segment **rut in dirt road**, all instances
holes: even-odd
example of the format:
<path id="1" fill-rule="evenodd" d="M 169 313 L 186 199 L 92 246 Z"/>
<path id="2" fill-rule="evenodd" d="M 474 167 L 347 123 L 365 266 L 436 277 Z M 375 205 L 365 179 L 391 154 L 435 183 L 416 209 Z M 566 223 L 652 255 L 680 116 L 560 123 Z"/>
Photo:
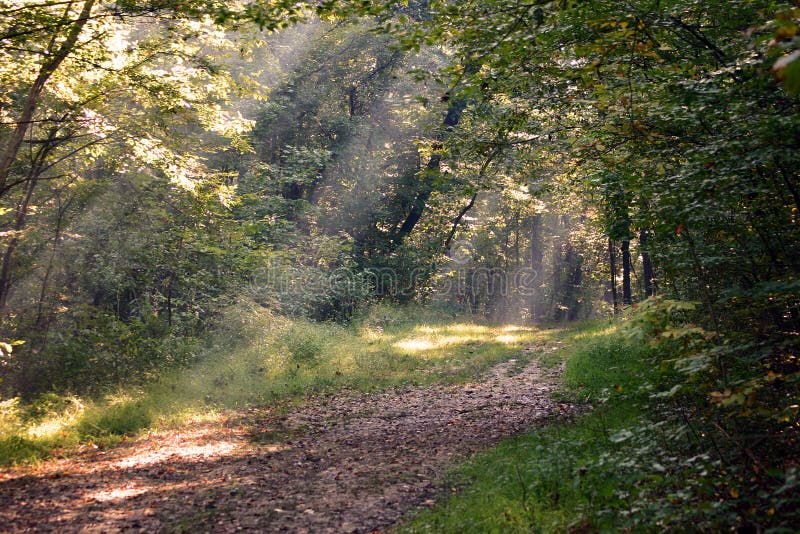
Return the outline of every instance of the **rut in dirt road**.
<path id="1" fill-rule="evenodd" d="M 221 423 L 205 424 L 150 435 L 125 446 L 46 463 L 40 468 L 18 468 L 4 474 L 0 482 L 0 530 L 16 531 L 101 532 L 132 531 L 150 532 L 211 531 L 371 532 L 393 525 L 410 509 L 432 503 L 442 486 L 441 474 L 456 460 L 572 409 L 549 399 L 562 369 L 544 369 L 535 361 L 520 369 L 513 360 L 494 367 L 482 381 L 468 384 L 399 388 L 377 393 L 341 392 L 333 396 L 314 398 L 288 415 L 278 416 L 265 409 L 241 413 Z"/>

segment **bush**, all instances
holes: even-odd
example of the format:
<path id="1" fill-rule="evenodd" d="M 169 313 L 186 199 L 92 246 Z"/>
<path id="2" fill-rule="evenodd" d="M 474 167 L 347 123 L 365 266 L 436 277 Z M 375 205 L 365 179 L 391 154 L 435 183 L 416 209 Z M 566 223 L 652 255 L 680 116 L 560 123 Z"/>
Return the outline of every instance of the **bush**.
<path id="1" fill-rule="evenodd" d="M 25 463 L 39 459 L 47 453 L 50 449 L 49 445 L 31 440 L 21 436 L 15 435 L 0 437 L 0 465 L 6 465 L 14 463 Z"/>
<path id="2" fill-rule="evenodd" d="M 359 329 L 380 330 L 393 329 L 422 324 L 438 324 L 456 319 L 461 315 L 456 308 L 448 303 L 424 306 L 412 304 L 404 305 L 397 305 L 381 302 L 362 309 L 354 315 L 352 321 L 354 326 Z M 470 322 L 474 320 L 473 316 L 469 318 Z"/>
<path id="3" fill-rule="evenodd" d="M 83 438 L 97 438 L 120 437 L 127 435 L 132 435 L 141 430 L 150 427 L 153 421 L 153 415 L 148 407 L 141 402 L 126 401 L 96 413 L 96 417 L 86 417 L 79 424 L 78 431 Z"/>
<path id="4" fill-rule="evenodd" d="M 318 325 L 306 322 L 298 321 L 293 324 L 283 336 L 283 340 L 292 362 L 299 365 L 312 365 L 316 364 L 326 345 L 330 334 L 329 329 L 322 328 Z"/>
<path id="5" fill-rule="evenodd" d="M 148 379 L 155 373 L 191 363 L 198 353 L 199 338 L 166 335 L 152 330 L 152 320 L 124 322 L 100 309 L 88 307 L 73 315 L 74 324 L 47 340 L 33 340 L 15 350 L 8 380 L 2 384 L 2 392 L 6 397 L 22 396 L 27 400 L 35 399 L 44 392 L 94 394 L 120 383 L 136 383 Z M 43 397 L 36 402 L 43 402 Z"/>

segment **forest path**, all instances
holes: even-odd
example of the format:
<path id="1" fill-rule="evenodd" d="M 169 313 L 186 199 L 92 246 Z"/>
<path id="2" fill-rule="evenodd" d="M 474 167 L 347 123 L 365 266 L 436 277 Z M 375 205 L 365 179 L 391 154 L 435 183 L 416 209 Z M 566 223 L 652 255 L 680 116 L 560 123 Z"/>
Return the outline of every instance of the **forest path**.
<path id="1" fill-rule="evenodd" d="M 151 434 L 114 449 L 87 451 L 71 458 L 0 472 L 0 531 L 101 532 L 168 532 L 203 531 L 378 532 L 390 526 L 415 507 L 431 505 L 442 490 L 443 474 L 457 459 L 486 448 L 507 437 L 571 411 L 571 407 L 551 400 L 550 393 L 557 388 L 561 366 L 544 368 L 536 359 L 525 365 L 513 360 L 494 366 L 480 381 L 464 384 L 397 388 L 369 394 L 344 390 L 332 396 L 316 397 L 283 415 L 265 407 L 234 413 L 221 420 Z M 544 347 L 533 347 L 525 350 L 541 352 Z"/>

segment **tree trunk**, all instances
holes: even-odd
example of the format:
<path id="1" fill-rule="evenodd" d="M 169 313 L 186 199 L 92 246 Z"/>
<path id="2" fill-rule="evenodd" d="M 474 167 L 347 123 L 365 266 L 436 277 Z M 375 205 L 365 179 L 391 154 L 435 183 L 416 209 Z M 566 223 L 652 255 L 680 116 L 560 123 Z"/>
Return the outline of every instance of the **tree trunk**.
<path id="1" fill-rule="evenodd" d="M 20 241 L 19 233 L 23 230 L 27 216 L 28 209 L 32 195 L 37 183 L 38 173 L 37 177 L 27 181 L 25 194 L 23 198 L 17 206 L 17 214 L 13 228 L 15 234 L 7 246 L 3 256 L 2 265 L 0 269 L 0 317 L 6 308 L 8 296 L 11 286 L 11 273 L 13 265 L 13 258 Z"/>
<path id="2" fill-rule="evenodd" d="M 462 209 L 454 220 L 452 226 L 451 230 L 448 235 L 445 241 L 444 246 L 444 250 L 448 255 L 453 240 L 461 221 L 466 214 L 474 205 L 477 199 L 478 193 L 475 193 L 470 199 L 469 203 Z"/>
<path id="3" fill-rule="evenodd" d="M 627 238 L 621 242 L 623 277 L 623 305 L 632 305 L 631 275 L 631 265 L 630 242 Z"/>
<path id="4" fill-rule="evenodd" d="M 348 103 L 348 107 L 349 117 L 351 120 L 355 118 L 357 113 L 357 89 L 355 85 L 352 85 L 347 91 Z"/>
<path id="5" fill-rule="evenodd" d="M 533 279 L 534 287 L 530 288 L 531 292 L 530 299 L 530 313 L 531 321 L 535 323 L 537 320 L 539 311 L 537 306 L 539 302 L 539 294 L 535 289 L 541 285 L 539 280 L 543 273 L 543 260 L 544 256 L 542 232 L 542 216 L 539 214 L 535 214 L 532 219 L 531 228 L 531 266 L 533 273 Z"/>
<path id="6" fill-rule="evenodd" d="M 566 304 L 568 306 L 567 317 L 568 321 L 573 321 L 579 318 L 582 307 L 580 297 L 583 280 L 583 256 L 570 248 L 571 253 L 568 264 L 570 269 L 568 280 Z"/>
<path id="7" fill-rule="evenodd" d="M 399 244 L 408 235 L 409 235 L 421 218 L 428 201 L 434 189 L 433 185 L 435 177 L 438 175 L 441 162 L 441 155 L 435 152 L 430 158 L 423 173 L 422 182 L 420 189 L 412 203 L 411 208 L 398 231 L 395 242 Z M 462 99 L 451 99 L 443 124 L 446 132 L 450 130 L 456 126 L 460 120 L 462 112 L 466 106 L 466 102 Z"/>
<path id="8" fill-rule="evenodd" d="M 17 120 L 15 129 L 0 158 L 0 197 L 4 194 L 10 170 L 17 157 L 19 150 L 33 118 L 34 113 L 38 105 L 43 90 L 47 82 L 60 65 L 74 48 L 85 24 L 89 19 L 95 0 L 86 0 L 78 18 L 72 22 L 69 32 L 56 51 L 50 50 L 51 55 L 42 65 L 37 76 L 29 90 L 25 98 L 22 110 Z M 62 21 L 66 22 L 72 2 L 67 5 Z M 54 33 L 48 48 L 53 47 L 56 43 L 58 35 Z"/>
<path id="9" fill-rule="evenodd" d="M 640 232 L 640 245 L 642 249 L 642 257 L 643 279 L 645 296 L 649 298 L 655 293 L 655 277 L 654 270 L 651 258 L 647 250 L 647 233 L 643 228 Z"/>
<path id="10" fill-rule="evenodd" d="M 62 206 L 59 195 L 58 197 L 59 205 L 53 239 L 53 243 L 48 260 L 48 264 L 43 277 L 37 308 L 37 314 L 35 324 L 41 328 L 44 324 L 44 307 L 50 278 L 54 267 L 56 254 L 58 250 L 65 217 L 67 210 L 72 203 L 72 199 Z"/>
<path id="11" fill-rule="evenodd" d="M 616 251 L 613 239 L 609 238 L 608 245 L 610 272 L 610 281 L 612 300 L 614 315 L 618 314 L 619 310 L 617 287 L 617 280 L 616 276 L 617 272 L 616 257 Z"/>

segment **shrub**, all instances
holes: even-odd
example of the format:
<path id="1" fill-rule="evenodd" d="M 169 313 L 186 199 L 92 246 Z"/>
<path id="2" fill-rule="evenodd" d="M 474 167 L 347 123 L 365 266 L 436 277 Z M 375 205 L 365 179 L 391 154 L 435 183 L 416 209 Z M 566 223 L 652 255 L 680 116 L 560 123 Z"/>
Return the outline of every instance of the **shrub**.
<path id="1" fill-rule="evenodd" d="M 298 321 L 291 326 L 283 336 L 283 341 L 286 347 L 292 362 L 296 364 L 308 365 L 312 365 L 316 364 L 326 345 L 329 332 L 328 329 L 324 329 L 312 323 Z"/>

